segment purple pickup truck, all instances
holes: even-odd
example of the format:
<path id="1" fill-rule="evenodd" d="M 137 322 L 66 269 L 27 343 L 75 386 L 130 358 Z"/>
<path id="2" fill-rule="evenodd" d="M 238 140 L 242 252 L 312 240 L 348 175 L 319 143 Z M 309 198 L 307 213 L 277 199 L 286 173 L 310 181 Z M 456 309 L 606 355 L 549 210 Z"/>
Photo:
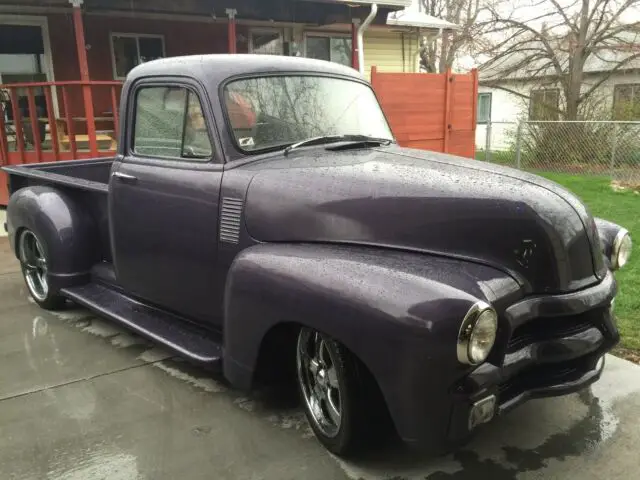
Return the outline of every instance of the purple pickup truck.
<path id="1" fill-rule="evenodd" d="M 338 455 L 354 454 L 394 430 L 404 441 L 434 451 L 449 450 L 469 438 L 479 427 L 531 398 L 561 395 L 584 389 L 601 377 L 606 354 L 620 339 L 612 309 L 617 288 L 613 272 L 628 262 L 632 239 L 623 227 L 592 217 L 585 205 L 567 190 L 538 176 L 465 158 L 398 147 L 372 88 L 352 69 L 325 62 L 288 57 L 208 55 L 157 60 L 135 67 L 124 84 L 120 108 L 121 128 L 117 155 L 113 158 L 6 167 L 11 193 L 5 226 L 32 298 L 44 309 L 62 309 L 70 301 L 121 324 L 224 376 L 235 387 L 246 390 L 258 384 L 296 382 L 309 423 L 322 445 Z"/>

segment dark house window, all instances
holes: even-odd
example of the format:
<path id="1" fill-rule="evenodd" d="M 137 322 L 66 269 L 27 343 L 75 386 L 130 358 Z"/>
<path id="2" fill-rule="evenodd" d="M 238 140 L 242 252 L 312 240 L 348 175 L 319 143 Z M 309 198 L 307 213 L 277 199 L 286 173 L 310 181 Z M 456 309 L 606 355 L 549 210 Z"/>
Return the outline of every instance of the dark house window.
<path id="1" fill-rule="evenodd" d="M 307 34 L 306 39 L 306 57 L 311 58 L 329 61 L 348 66 L 352 66 L 352 41 L 351 37 L 322 35 L 316 34 Z"/>
<path id="2" fill-rule="evenodd" d="M 126 34 L 115 33 L 111 35 L 112 51 L 112 60 L 115 79 L 124 79 L 130 70 L 142 63 L 152 60 L 165 57 L 164 39 L 162 36 L 152 35 Z"/>
<path id="3" fill-rule="evenodd" d="M 559 100 L 560 94 L 559 89 L 545 89 L 535 90 L 531 92 L 529 111 L 529 119 L 536 121 L 553 121 L 559 119 Z"/>
<path id="4" fill-rule="evenodd" d="M 478 95 L 477 124 L 484 124 L 488 123 L 491 119 L 492 93 L 479 93 Z"/>
<path id="5" fill-rule="evenodd" d="M 613 108 L 613 120 L 624 120 L 633 121 L 640 120 L 640 84 L 625 84 L 621 85 L 615 85 L 614 89 Z"/>
<path id="6" fill-rule="evenodd" d="M 269 29 L 265 30 L 259 29 L 251 32 L 251 53 L 258 54 L 279 55 L 283 55 L 284 51 L 284 45 L 282 33 L 280 30 L 273 30 Z"/>

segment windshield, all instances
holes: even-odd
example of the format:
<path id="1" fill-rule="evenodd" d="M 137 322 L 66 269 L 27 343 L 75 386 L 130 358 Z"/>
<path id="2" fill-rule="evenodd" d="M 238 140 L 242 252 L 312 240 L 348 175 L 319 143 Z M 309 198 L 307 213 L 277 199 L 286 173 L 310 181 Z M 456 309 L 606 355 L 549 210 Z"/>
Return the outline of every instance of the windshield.
<path id="1" fill-rule="evenodd" d="M 271 76 L 238 80 L 231 82 L 225 87 L 224 100 L 236 142 L 243 151 L 252 152 L 286 146 L 312 138 L 330 135 L 362 135 L 383 139 L 393 140 L 391 131 L 372 90 L 366 85 L 355 81 L 319 76 L 301 76 Z"/>

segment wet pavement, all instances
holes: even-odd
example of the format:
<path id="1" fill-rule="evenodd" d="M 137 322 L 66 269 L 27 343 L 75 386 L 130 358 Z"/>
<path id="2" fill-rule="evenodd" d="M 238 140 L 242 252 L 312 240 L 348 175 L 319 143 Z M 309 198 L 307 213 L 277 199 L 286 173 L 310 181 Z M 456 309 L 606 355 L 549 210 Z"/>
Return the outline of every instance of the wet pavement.
<path id="1" fill-rule="evenodd" d="M 11 257 L 5 239 L 0 239 L 0 479 L 107 479 L 111 480 L 148 479 L 416 479 L 451 480 L 480 479 L 638 479 L 640 434 L 640 367 L 610 356 L 602 380 L 586 392 L 561 398 L 532 401 L 483 429 L 471 444 L 453 455 L 430 459 L 395 445 L 367 460 L 347 463 L 328 454 L 314 439 L 299 407 L 287 399 L 262 392 L 247 396 L 226 386 L 224 382 L 188 365 L 148 342 L 79 308 L 55 314 L 45 312 L 29 301 L 17 264 Z"/>

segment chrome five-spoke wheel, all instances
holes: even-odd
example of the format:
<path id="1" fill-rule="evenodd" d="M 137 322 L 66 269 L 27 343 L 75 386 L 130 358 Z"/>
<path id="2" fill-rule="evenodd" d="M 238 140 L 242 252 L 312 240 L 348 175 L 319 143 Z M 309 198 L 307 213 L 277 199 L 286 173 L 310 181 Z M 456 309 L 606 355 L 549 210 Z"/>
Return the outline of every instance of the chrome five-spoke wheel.
<path id="1" fill-rule="evenodd" d="M 296 363 L 298 387 L 307 419 L 318 440 L 332 453 L 342 456 L 350 456 L 386 439 L 388 431 L 389 419 L 383 399 L 374 379 L 363 363 L 340 342 L 326 334 L 307 327 L 301 327 L 298 334 L 296 346 Z"/>
<path id="2" fill-rule="evenodd" d="M 313 421 L 320 432 L 328 437 L 335 437 L 340 430 L 342 419 L 342 394 L 340 388 L 336 366 L 338 361 L 337 352 L 333 351 L 331 344 L 323 335 L 307 328 L 303 328 L 298 338 L 297 351 L 297 373 L 302 395 Z"/>
<path id="3" fill-rule="evenodd" d="M 21 236 L 19 246 L 20 258 L 26 283 L 32 296 L 39 301 L 45 301 L 49 292 L 49 288 L 47 278 L 48 269 L 47 260 L 42 247 L 39 241 L 33 232 L 29 231 L 25 231 Z"/>
<path id="4" fill-rule="evenodd" d="M 18 239 L 18 257 L 20 261 L 24 279 L 30 294 L 37 304 L 43 308 L 51 310 L 58 310 L 65 307 L 66 300 L 57 291 L 53 291 L 49 279 L 49 269 L 50 267 L 46 252 L 42 242 L 34 232 L 29 230 L 24 230 L 20 235 Z"/>

